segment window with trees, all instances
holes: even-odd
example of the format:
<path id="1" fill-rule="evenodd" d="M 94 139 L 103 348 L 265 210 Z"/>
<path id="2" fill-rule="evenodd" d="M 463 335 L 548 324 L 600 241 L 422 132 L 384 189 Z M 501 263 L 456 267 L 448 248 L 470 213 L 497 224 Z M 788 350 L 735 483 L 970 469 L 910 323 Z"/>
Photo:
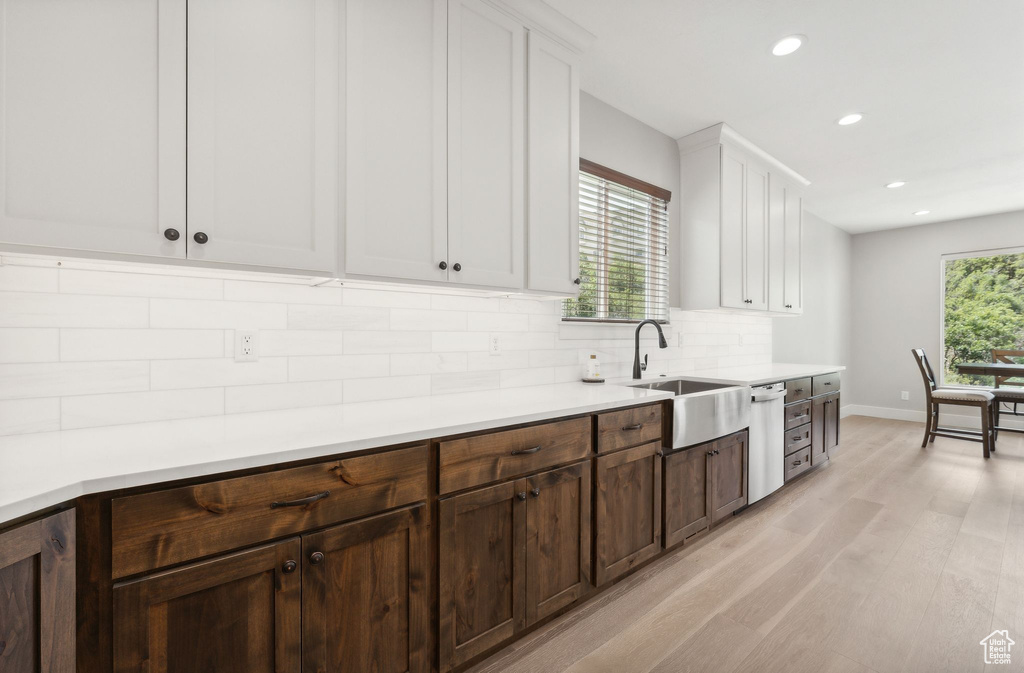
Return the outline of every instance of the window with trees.
<path id="1" fill-rule="evenodd" d="M 984 254 L 950 255 L 943 259 L 944 289 L 943 308 L 944 362 L 943 382 L 948 384 L 993 386 L 993 377 L 964 375 L 956 372 L 956 365 L 968 362 L 991 362 L 1001 360 L 1024 362 L 1024 250 L 1016 249 L 1008 251 L 993 251 Z M 1006 386 L 1024 386 L 1024 378 L 999 382 Z"/>
<path id="2" fill-rule="evenodd" d="M 648 318 L 663 322 L 668 320 L 668 204 L 671 198 L 671 192 L 581 158 L 579 196 L 580 288 L 579 297 L 564 302 L 563 319 L 615 322 L 632 322 Z"/>

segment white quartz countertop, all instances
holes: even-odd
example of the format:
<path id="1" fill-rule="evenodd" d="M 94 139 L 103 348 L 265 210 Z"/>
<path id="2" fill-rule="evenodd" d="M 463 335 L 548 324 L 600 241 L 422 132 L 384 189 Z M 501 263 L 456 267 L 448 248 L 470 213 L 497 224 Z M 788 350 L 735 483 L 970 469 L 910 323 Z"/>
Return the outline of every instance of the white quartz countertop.
<path id="1" fill-rule="evenodd" d="M 847 367 L 839 365 L 819 365 L 780 363 L 772 363 L 756 365 L 734 366 L 698 370 L 679 377 L 693 380 L 754 386 L 844 371 Z"/>
<path id="2" fill-rule="evenodd" d="M 639 404 L 671 397 L 670 393 L 606 384 L 565 383 L 467 394 L 432 396 L 268 412 L 252 413 L 12 436 L 0 438 L 0 524 L 51 507 L 82 495 L 344 453 L 432 438 Z"/>

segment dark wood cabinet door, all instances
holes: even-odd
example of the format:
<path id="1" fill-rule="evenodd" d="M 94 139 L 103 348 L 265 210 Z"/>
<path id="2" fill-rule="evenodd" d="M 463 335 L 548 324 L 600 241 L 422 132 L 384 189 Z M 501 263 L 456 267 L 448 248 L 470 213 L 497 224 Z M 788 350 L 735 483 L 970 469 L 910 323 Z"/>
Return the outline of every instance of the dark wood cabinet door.
<path id="1" fill-rule="evenodd" d="M 813 399 L 811 427 L 811 434 L 812 440 L 810 453 L 812 466 L 819 465 L 828 460 L 828 450 L 826 442 L 826 414 L 827 410 L 830 405 L 826 405 L 827 398 L 823 397 Z"/>
<path id="2" fill-rule="evenodd" d="M 660 442 L 654 442 L 596 458 L 596 522 L 595 535 L 596 541 L 595 578 L 598 587 L 616 578 L 658 553 L 660 546 L 661 525 L 662 463 Z"/>
<path id="3" fill-rule="evenodd" d="M 0 535 L 0 670 L 4 673 L 75 673 L 76 616 L 75 605 L 75 510 L 69 510 L 41 520 L 26 524 Z"/>
<path id="4" fill-rule="evenodd" d="M 839 440 L 840 410 L 840 396 L 837 394 L 828 396 L 825 406 L 824 435 L 824 443 L 826 454 L 838 446 Z"/>
<path id="5" fill-rule="evenodd" d="M 710 494 L 708 488 L 709 467 L 713 443 L 708 443 L 666 456 L 664 460 L 664 482 L 665 486 L 664 509 L 665 547 L 671 546 L 707 529 L 710 525 Z"/>
<path id="6" fill-rule="evenodd" d="M 418 505 L 335 527 L 302 537 L 302 588 L 303 610 L 302 634 L 303 670 L 312 673 L 423 673 L 429 669 L 428 648 L 427 544 L 426 505 Z"/>
<path id="7" fill-rule="evenodd" d="M 528 626 L 582 597 L 590 587 L 591 540 L 591 465 L 589 461 L 528 477 L 527 525 L 526 620 Z"/>
<path id="8" fill-rule="evenodd" d="M 711 507 L 711 524 L 716 523 L 747 503 L 748 434 L 744 431 L 715 441 L 713 445 L 712 467 L 709 484 Z"/>
<path id="9" fill-rule="evenodd" d="M 508 638 L 525 626 L 525 581 L 527 484 L 525 478 L 516 481 L 476 490 L 439 501 L 439 650 L 441 671 L 447 671 Z"/>
<path id="10" fill-rule="evenodd" d="M 301 673 L 301 543 L 297 537 L 282 542 L 235 553 L 114 586 L 114 672 L 122 673 Z"/>

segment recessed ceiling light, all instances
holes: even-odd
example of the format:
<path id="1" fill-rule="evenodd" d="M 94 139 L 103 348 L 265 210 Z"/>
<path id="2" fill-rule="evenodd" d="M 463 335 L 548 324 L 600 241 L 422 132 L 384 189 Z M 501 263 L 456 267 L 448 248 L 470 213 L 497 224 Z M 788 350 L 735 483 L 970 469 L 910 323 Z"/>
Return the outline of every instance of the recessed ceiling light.
<path id="1" fill-rule="evenodd" d="M 916 216 L 921 216 L 929 214 L 931 212 L 928 210 L 922 210 L 912 213 Z"/>
<path id="2" fill-rule="evenodd" d="M 843 126 L 855 124 L 863 119 L 863 115 L 859 113 L 851 113 L 840 118 L 837 122 L 838 124 Z"/>
<path id="3" fill-rule="evenodd" d="M 906 183 L 903 181 L 896 181 L 889 183 L 885 187 L 891 189 L 895 189 L 904 186 Z"/>
<path id="4" fill-rule="evenodd" d="M 778 56 L 783 56 L 791 54 L 798 50 L 806 41 L 806 37 L 802 35 L 790 35 L 776 42 L 772 49 L 772 54 Z"/>

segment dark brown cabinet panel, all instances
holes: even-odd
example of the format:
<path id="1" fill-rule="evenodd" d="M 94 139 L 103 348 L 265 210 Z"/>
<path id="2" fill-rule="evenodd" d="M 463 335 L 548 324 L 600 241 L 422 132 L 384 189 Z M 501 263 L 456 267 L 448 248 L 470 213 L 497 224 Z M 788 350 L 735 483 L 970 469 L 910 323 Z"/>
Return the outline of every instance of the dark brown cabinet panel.
<path id="1" fill-rule="evenodd" d="M 509 638 L 525 626 L 526 501 L 528 497 L 526 479 L 481 489 L 439 501 L 439 580 L 439 648 L 441 671 L 447 671 Z"/>
<path id="2" fill-rule="evenodd" d="M 0 670 L 4 673 L 74 673 L 76 616 L 75 605 L 75 510 L 69 510 L 41 520 L 26 524 L 0 535 Z"/>
<path id="3" fill-rule="evenodd" d="M 839 415 L 840 409 L 839 394 L 830 394 L 814 399 L 811 432 L 812 436 L 811 453 L 811 462 L 814 466 L 822 464 L 829 459 L 829 452 L 838 446 L 839 432 Z"/>
<path id="4" fill-rule="evenodd" d="M 365 671 L 384 673 L 422 673 L 429 670 L 428 644 L 427 545 L 427 528 L 424 521 L 426 506 L 421 505 L 372 517 L 303 536 L 302 600 L 303 606 L 302 643 L 304 671 L 328 673 L 361 673 Z"/>
<path id="5" fill-rule="evenodd" d="M 597 418 L 597 453 L 606 453 L 623 448 L 657 440 L 662 437 L 662 409 L 660 403 L 600 414 Z"/>
<path id="6" fill-rule="evenodd" d="M 790 404 L 785 407 L 785 427 L 787 431 L 791 430 L 806 424 L 811 421 L 812 406 L 813 404 L 811 400 L 805 400 L 797 403 Z"/>
<path id="7" fill-rule="evenodd" d="M 715 441 L 712 446 L 713 452 L 711 459 L 711 477 L 709 482 L 711 522 L 713 524 L 728 516 L 747 503 L 748 436 L 745 430 Z"/>
<path id="8" fill-rule="evenodd" d="M 596 458 L 596 545 L 595 574 L 596 584 L 600 586 L 620 576 L 657 553 L 660 547 L 661 524 L 662 464 L 660 442 L 654 442 Z"/>
<path id="9" fill-rule="evenodd" d="M 666 456 L 664 460 L 664 482 L 665 486 L 664 511 L 665 546 L 668 547 L 685 540 L 710 527 L 710 500 L 707 486 L 710 466 L 711 443 L 694 447 Z"/>
<path id="10" fill-rule="evenodd" d="M 526 624 L 530 625 L 581 598 L 590 588 L 591 542 L 591 467 L 589 461 L 532 476 L 527 479 L 529 497 L 527 502 L 526 573 Z"/>
<path id="11" fill-rule="evenodd" d="M 833 394 L 826 397 L 824 421 L 824 443 L 826 452 L 831 452 L 831 450 L 837 447 L 839 442 L 840 398 L 840 394 Z"/>
<path id="12" fill-rule="evenodd" d="M 149 673 L 154 670 L 172 673 L 298 673 L 301 668 L 301 543 L 297 537 L 279 543 L 225 556 L 114 586 L 114 673 Z"/>

